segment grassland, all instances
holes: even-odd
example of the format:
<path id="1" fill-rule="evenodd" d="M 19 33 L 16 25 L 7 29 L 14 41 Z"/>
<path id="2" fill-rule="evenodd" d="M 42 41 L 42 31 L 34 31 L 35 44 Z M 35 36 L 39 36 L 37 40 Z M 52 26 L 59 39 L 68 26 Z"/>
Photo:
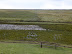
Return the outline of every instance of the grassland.
<path id="1" fill-rule="evenodd" d="M 40 21 L 44 22 L 42 21 L 47 22 L 72 22 L 72 10 L 0 10 L 0 22 L 10 22 L 8 23 L 13 22 L 23 22 L 32 21 L 32 22 L 36 21 Z"/>
<path id="2" fill-rule="evenodd" d="M 51 47 L 45 48 L 40 48 L 40 45 L 36 44 L 32 44 L 26 43 L 22 44 L 24 43 L 5 43 L 7 41 L 7 42 L 11 41 L 9 42 L 18 41 L 32 41 L 43 42 L 58 43 L 68 45 L 72 45 L 72 10 L 0 10 L 0 24 L 8 24 L 23 25 L 37 25 L 41 27 L 46 29 L 45 31 L 33 30 L 0 30 L 0 42 L 5 42 L 3 43 L 0 43 L 0 54 L 72 54 L 72 49 L 68 48 L 59 48 L 55 50 L 54 48 L 49 48 Z M 32 37 L 34 36 L 27 37 L 29 33 L 32 33 L 38 35 L 36 36 Z"/>
<path id="3" fill-rule="evenodd" d="M 49 48 L 40 48 L 40 45 L 36 44 L 31 44 L 17 43 L 0 43 L 0 54 L 72 54 L 72 49 L 70 48 L 58 48 L 56 49 L 48 47 Z"/>
<path id="4" fill-rule="evenodd" d="M 53 23 L 55 24 L 46 24 L 42 25 L 44 24 L 40 25 L 38 25 L 46 29 L 54 30 L 61 31 L 72 31 L 72 24 L 57 24 Z"/>
<path id="5" fill-rule="evenodd" d="M 14 24 L 18 25 L 16 24 L 23 25 L 39 25 L 41 27 L 46 29 L 46 31 L 33 31 L 39 35 L 40 36 L 36 38 L 39 38 L 35 41 L 46 41 L 54 42 L 53 37 L 54 39 L 53 34 L 55 37 L 55 34 L 59 36 L 59 34 L 61 34 L 61 38 L 63 38 L 63 40 L 58 41 L 60 40 L 56 40 L 61 43 L 72 44 L 71 42 L 72 40 L 71 41 L 72 33 L 72 10 L 0 10 L 0 24 L 4 24 L 2 23 L 7 24 Z M 32 31 L 26 31 L 22 30 L 24 31 L 20 30 L 0 30 L 0 39 L 2 40 L 6 39 L 7 40 L 32 40 L 30 39 L 26 39 L 25 37 L 27 36 L 28 32 L 34 32 Z M 34 42 L 35 40 L 36 39 L 32 39 Z M 6 34 L 4 37 L 5 32 Z M 40 39 L 42 40 L 39 40 Z"/>
<path id="6" fill-rule="evenodd" d="M 68 31 L 57 31 L 53 30 L 47 31 L 40 31 L 36 30 L 38 31 L 32 30 L 0 30 L 0 41 L 5 41 L 9 40 L 16 41 L 37 41 L 41 42 L 39 41 L 48 42 L 52 42 L 64 44 L 72 44 L 72 32 Z M 31 37 L 27 37 L 29 33 L 33 33 L 34 35 L 34 33 L 38 35 L 35 37 L 29 36 Z M 55 37 L 56 35 L 56 39 L 55 41 Z"/>

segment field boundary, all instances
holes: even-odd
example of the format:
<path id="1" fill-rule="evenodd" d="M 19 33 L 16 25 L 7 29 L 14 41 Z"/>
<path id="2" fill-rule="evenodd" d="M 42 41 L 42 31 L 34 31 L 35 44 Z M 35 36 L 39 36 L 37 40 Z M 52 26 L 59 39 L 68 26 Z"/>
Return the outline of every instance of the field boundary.
<path id="1" fill-rule="evenodd" d="M 60 43 L 55 43 L 45 42 L 33 41 L 0 41 L 0 43 L 16 43 L 29 44 L 36 44 L 41 45 L 42 42 L 42 47 L 45 48 L 51 47 L 55 47 L 55 44 L 57 44 L 56 47 L 61 47 L 68 48 L 72 48 L 72 45 L 60 45 Z"/>

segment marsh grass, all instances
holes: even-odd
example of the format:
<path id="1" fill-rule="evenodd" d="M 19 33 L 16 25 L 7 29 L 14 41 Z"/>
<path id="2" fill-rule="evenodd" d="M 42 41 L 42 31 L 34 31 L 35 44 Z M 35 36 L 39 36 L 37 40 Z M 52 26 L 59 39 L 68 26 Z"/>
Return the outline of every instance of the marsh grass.
<path id="1" fill-rule="evenodd" d="M 14 40 L 23 41 L 42 41 L 46 42 L 46 41 L 50 42 L 54 42 L 68 44 L 72 44 L 72 32 L 64 31 L 45 31 L 31 30 L 0 30 L 0 41 L 5 40 L 11 40 L 16 41 Z M 27 36 L 29 32 L 35 33 L 39 36 L 35 37 L 29 37 L 32 39 L 27 38 Z M 56 37 L 57 39 L 55 41 L 54 36 L 57 35 Z"/>

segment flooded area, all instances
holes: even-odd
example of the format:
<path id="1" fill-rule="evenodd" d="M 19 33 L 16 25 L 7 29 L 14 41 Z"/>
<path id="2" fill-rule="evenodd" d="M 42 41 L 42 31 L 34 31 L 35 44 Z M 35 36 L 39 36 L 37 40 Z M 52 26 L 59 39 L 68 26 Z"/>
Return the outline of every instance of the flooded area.
<path id="1" fill-rule="evenodd" d="M 43 28 L 38 26 L 39 25 L 19 25 L 7 24 L 0 24 L 0 30 L 47 30 Z"/>

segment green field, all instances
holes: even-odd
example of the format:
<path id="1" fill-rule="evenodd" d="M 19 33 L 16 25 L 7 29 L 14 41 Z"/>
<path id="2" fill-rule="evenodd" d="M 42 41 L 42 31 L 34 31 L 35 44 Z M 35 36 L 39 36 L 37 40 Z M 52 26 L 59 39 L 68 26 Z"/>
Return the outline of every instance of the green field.
<path id="1" fill-rule="evenodd" d="M 55 49 L 53 48 L 48 47 L 46 48 L 40 48 L 40 45 L 36 44 L 31 44 L 17 43 L 0 43 L 0 54 L 72 54 L 72 49 L 70 48 L 63 48 L 63 47 Z"/>

